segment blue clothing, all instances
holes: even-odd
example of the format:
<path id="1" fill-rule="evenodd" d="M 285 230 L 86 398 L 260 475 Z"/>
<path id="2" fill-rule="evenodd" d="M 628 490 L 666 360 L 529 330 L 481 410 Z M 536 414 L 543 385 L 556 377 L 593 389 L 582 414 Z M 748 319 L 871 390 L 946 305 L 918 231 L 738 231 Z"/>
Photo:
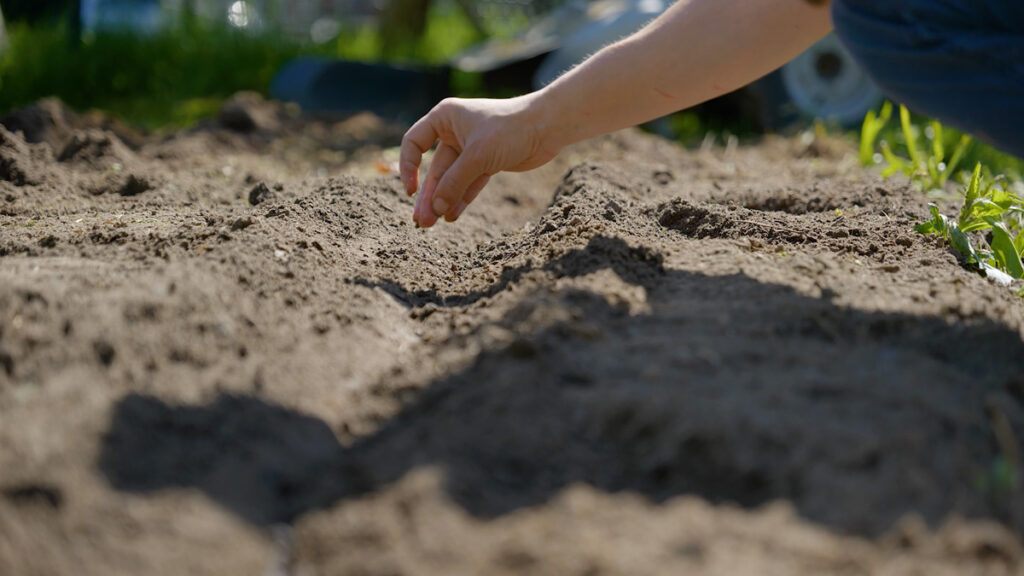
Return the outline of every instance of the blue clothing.
<path id="1" fill-rule="evenodd" d="M 836 34 L 861 66 L 887 96 L 913 110 L 939 119 L 1018 157 L 1024 158 L 1024 0 L 833 0 L 832 13 Z"/>

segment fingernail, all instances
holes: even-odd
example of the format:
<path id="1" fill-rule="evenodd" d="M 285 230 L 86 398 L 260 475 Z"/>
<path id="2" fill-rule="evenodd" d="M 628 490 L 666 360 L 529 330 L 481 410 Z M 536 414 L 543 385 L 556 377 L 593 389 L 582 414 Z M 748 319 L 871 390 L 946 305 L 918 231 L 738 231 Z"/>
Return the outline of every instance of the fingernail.
<path id="1" fill-rule="evenodd" d="M 454 214 L 454 219 L 458 219 L 466 208 L 467 204 L 461 201 L 457 205 Z"/>
<path id="2" fill-rule="evenodd" d="M 449 204 L 442 198 L 438 197 L 433 199 L 432 206 L 433 210 L 436 215 L 440 216 L 445 214 L 449 208 Z"/>

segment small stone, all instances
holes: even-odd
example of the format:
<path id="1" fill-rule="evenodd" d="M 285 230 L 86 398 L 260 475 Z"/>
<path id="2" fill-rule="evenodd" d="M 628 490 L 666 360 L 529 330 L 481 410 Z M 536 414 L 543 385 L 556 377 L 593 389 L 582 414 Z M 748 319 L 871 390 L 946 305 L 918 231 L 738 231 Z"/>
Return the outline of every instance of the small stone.
<path id="1" fill-rule="evenodd" d="M 116 192 L 121 196 L 126 197 L 135 196 L 150 190 L 154 187 L 147 178 L 134 174 L 130 174 Z"/>
<path id="2" fill-rule="evenodd" d="M 248 197 L 249 203 L 254 206 L 269 200 L 273 199 L 276 195 L 264 182 L 260 182 L 250 190 Z"/>
<path id="3" fill-rule="evenodd" d="M 275 113 L 274 105 L 265 101 L 259 94 L 252 92 L 241 92 L 232 97 L 221 109 L 218 116 L 219 123 L 224 127 L 233 131 L 245 133 L 257 131 L 273 131 L 279 129 L 280 125 Z"/>
<path id="4" fill-rule="evenodd" d="M 508 345 L 506 350 L 512 357 L 519 358 L 531 358 L 537 356 L 539 353 L 537 346 L 532 342 L 524 338 L 517 338 Z"/>
<path id="5" fill-rule="evenodd" d="M 6 348 L 0 347 L 0 366 L 9 377 L 13 377 L 15 365 L 13 356 Z"/>
<path id="6" fill-rule="evenodd" d="M 231 226 L 231 231 L 237 231 L 242 230 L 252 225 L 254 221 L 249 217 L 245 217 L 243 218 L 239 218 L 234 221 Z"/>
<path id="7" fill-rule="evenodd" d="M 109 366 L 111 365 L 115 355 L 115 350 L 112 345 L 105 341 L 101 340 L 94 342 L 93 347 L 96 354 L 101 363 L 105 366 Z"/>

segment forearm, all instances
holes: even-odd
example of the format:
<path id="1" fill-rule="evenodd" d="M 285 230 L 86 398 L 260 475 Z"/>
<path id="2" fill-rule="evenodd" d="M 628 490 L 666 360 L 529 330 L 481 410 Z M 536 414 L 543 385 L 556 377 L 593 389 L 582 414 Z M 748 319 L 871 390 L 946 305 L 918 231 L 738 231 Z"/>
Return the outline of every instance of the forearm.
<path id="1" fill-rule="evenodd" d="M 552 145 L 559 148 L 570 143 L 638 124 L 702 102 L 737 89 L 779 67 L 832 29 L 828 5 L 814 5 L 803 0 L 680 0 L 640 32 L 601 51 L 539 92 L 530 95 L 536 119 Z"/>

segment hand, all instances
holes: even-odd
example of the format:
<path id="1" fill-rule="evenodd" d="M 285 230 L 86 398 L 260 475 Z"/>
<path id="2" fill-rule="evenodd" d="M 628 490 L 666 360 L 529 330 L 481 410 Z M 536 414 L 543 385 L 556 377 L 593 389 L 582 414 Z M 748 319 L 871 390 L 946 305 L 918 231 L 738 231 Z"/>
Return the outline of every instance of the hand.
<path id="1" fill-rule="evenodd" d="M 413 195 L 419 187 L 418 172 L 423 154 L 439 142 L 414 210 L 413 220 L 421 227 L 430 227 L 442 216 L 449 222 L 454 222 L 485 186 L 491 176 L 501 171 L 525 171 L 541 166 L 553 158 L 562 147 L 554 145 L 544 134 L 544 126 L 536 105 L 538 97 L 536 93 L 510 99 L 445 99 L 411 127 L 403 138 L 400 160 L 401 177 L 408 194 Z"/>
<path id="2" fill-rule="evenodd" d="M 433 225 L 441 215 L 453 222 L 482 189 L 493 174 L 503 170 L 524 171 L 547 163 L 565 145 L 641 123 L 696 104 L 740 87 L 784 64 L 832 29 L 829 9 L 791 0 L 688 0 L 677 2 L 638 33 L 601 50 L 538 92 L 507 100 L 445 99 L 410 129 L 403 139 L 400 164 L 401 177 L 410 196 L 418 190 L 418 169 L 423 154 L 440 141 L 414 212 L 414 221 L 423 228 Z"/>

